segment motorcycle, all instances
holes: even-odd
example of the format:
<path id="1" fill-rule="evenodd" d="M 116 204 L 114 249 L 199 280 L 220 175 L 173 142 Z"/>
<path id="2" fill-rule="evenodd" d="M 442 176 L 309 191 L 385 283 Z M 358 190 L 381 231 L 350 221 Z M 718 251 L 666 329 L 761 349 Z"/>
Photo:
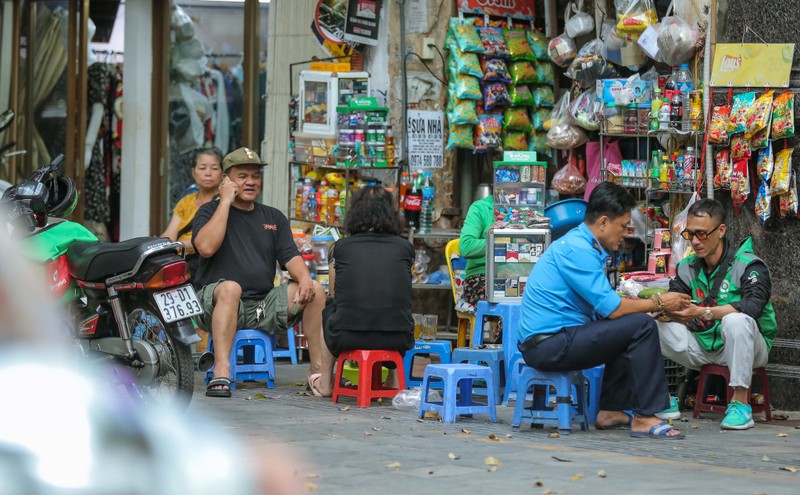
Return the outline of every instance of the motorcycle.
<path id="1" fill-rule="evenodd" d="M 169 402 L 181 409 L 187 407 L 192 397 L 194 381 L 191 345 L 201 340 L 192 323 L 192 318 L 204 312 L 189 279 L 184 245 L 164 238 L 140 237 L 116 243 L 102 243 L 82 225 L 66 220 L 76 205 L 78 196 L 73 181 L 58 170 L 64 155 L 59 155 L 53 162 L 37 170 L 25 181 L 5 191 L 0 202 L 8 211 L 7 228 L 24 243 L 26 253 L 44 266 L 49 291 L 70 310 L 71 318 L 70 335 L 87 358 L 115 363 L 118 379 L 134 397 L 150 402 Z M 204 356 L 206 367 L 211 357 Z"/>
<path id="2" fill-rule="evenodd" d="M 8 158 L 26 153 L 26 151 L 21 150 L 10 152 L 9 150 L 15 146 L 17 142 L 10 141 L 0 147 L 0 173 L 8 173 L 6 166 Z M 0 114 L 0 133 L 8 127 L 15 117 L 15 113 L 10 109 L 9 109 Z M 0 193 L 3 193 L 7 188 L 11 187 L 11 184 L 4 180 L 0 180 Z"/>

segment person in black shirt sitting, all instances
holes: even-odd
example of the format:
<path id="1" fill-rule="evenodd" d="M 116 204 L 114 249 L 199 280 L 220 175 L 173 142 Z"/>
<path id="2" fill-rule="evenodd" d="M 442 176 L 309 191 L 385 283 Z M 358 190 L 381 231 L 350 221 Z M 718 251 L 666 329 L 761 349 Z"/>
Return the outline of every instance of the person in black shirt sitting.
<path id="1" fill-rule="evenodd" d="M 396 350 L 402 353 L 414 346 L 413 321 L 411 309 L 412 267 L 414 252 L 411 243 L 400 236 L 401 228 L 398 213 L 391 194 L 381 186 L 368 186 L 356 192 L 349 203 L 344 222 L 344 231 L 349 236 L 336 242 L 332 251 L 329 272 L 329 298 L 323 314 L 323 336 L 328 352 L 323 352 L 322 376 L 318 383 L 318 390 L 323 396 L 331 395 L 333 383 L 333 368 L 336 356 L 347 350 Z M 386 386 L 397 386 L 397 369 L 391 369 L 386 381 Z"/>
<path id="2" fill-rule="evenodd" d="M 325 294 L 321 285 L 313 280 L 293 240 L 288 219 L 277 209 L 257 203 L 262 184 L 261 169 L 264 165 L 256 153 L 248 148 L 238 148 L 223 159 L 224 178 L 219 188 L 219 200 L 207 203 L 199 209 L 194 219 L 192 243 L 201 259 L 197 274 L 198 284 L 203 288 L 197 293 L 204 310 L 204 328 L 211 328 L 214 343 L 215 365 L 214 378 L 209 382 L 206 395 L 213 397 L 231 397 L 229 356 L 237 329 L 259 329 L 269 333 L 287 330 L 301 316 L 309 347 L 311 365 L 308 377 L 309 387 L 320 376 L 323 349 L 321 323 Z M 278 287 L 273 286 L 277 262 L 290 273 L 291 281 Z"/>

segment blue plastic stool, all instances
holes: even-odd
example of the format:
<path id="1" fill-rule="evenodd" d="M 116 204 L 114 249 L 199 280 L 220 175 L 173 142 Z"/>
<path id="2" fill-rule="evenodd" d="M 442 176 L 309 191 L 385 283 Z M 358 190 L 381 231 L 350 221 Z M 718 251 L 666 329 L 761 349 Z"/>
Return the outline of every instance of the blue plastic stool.
<path id="1" fill-rule="evenodd" d="M 479 364 L 484 364 L 489 367 L 492 371 L 495 387 L 495 398 L 501 397 L 501 388 L 505 381 L 505 370 L 503 350 L 499 348 L 471 348 L 463 347 L 454 349 L 452 354 L 451 361 L 456 364 L 462 363 Z M 481 392 L 485 393 L 485 390 L 475 388 L 473 392 Z"/>
<path id="2" fill-rule="evenodd" d="M 448 423 L 454 423 L 457 415 L 489 414 L 491 422 L 496 422 L 495 397 L 492 371 L 489 367 L 470 364 L 433 364 L 426 367 L 422 385 L 422 394 L 418 416 L 421 419 L 426 411 L 438 412 L 443 422 Z M 472 385 L 475 380 L 483 380 L 487 385 L 487 404 L 476 403 L 472 399 Z M 443 382 L 443 402 L 430 402 L 428 397 L 433 380 L 439 380 Z"/>
<path id="3" fill-rule="evenodd" d="M 510 398 L 516 392 L 516 376 L 513 372 L 513 364 L 522 357 L 517 347 L 519 326 L 521 310 L 521 303 L 493 303 L 483 300 L 478 302 L 476 311 L 475 326 L 473 333 L 472 346 L 474 347 L 482 343 L 483 337 L 483 323 L 486 316 L 501 317 L 503 323 L 502 346 L 504 352 L 505 372 L 505 392 L 503 398 L 503 405 L 507 406 Z"/>
<path id="4" fill-rule="evenodd" d="M 231 390 L 235 389 L 236 381 L 241 380 L 246 381 L 265 380 L 268 388 L 274 388 L 275 371 L 274 366 L 272 336 L 256 329 L 241 329 L 236 332 L 230 355 L 230 366 Z M 209 333 L 207 351 L 213 353 L 213 341 L 211 333 Z M 206 385 L 214 376 L 214 366 L 206 374 Z M 238 363 L 240 356 L 243 363 Z"/>
<path id="5" fill-rule="evenodd" d="M 588 384 L 588 401 L 586 413 L 589 424 L 594 425 L 599 411 L 599 404 L 601 393 L 603 376 L 605 365 L 601 365 L 590 369 L 583 370 L 583 374 Z"/>
<path id="6" fill-rule="evenodd" d="M 447 364 L 451 363 L 451 357 L 452 347 L 450 342 L 441 340 L 429 341 L 417 340 L 413 349 L 406 351 L 404 358 L 404 362 L 406 386 L 410 388 L 421 385 L 423 377 L 413 376 L 413 363 L 415 355 L 438 355 L 442 364 Z"/>
<path id="7" fill-rule="evenodd" d="M 580 371 L 566 372 L 548 372 L 537 370 L 526 365 L 522 362 L 523 369 L 518 378 L 517 398 L 511 427 L 519 427 L 523 420 L 528 421 L 533 425 L 541 425 L 556 424 L 560 434 L 570 434 L 573 421 L 581 424 L 581 430 L 586 431 L 588 427 L 588 421 L 586 411 L 586 393 L 584 385 L 585 378 Z M 547 406 L 551 384 L 556 390 L 556 405 L 555 410 Z M 529 387 L 534 387 L 532 404 L 530 408 L 525 408 L 525 400 L 521 398 L 526 395 Z M 573 401 L 573 392 L 577 398 L 577 405 Z M 544 388 L 537 392 L 537 386 Z M 515 365 L 520 366 L 519 360 Z"/>
<path id="8" fill-rule="evenodd" d="M 274 335 L 272 337 L 273 350 L 272 354 L 273 358 L 289 358 L 292 365 L 298 364 L 298 355 L 296 347 L 296 339 L 294 327 L 290 327 L 287 331 L 288 344 L 288 348 L 277 348 Z"/>

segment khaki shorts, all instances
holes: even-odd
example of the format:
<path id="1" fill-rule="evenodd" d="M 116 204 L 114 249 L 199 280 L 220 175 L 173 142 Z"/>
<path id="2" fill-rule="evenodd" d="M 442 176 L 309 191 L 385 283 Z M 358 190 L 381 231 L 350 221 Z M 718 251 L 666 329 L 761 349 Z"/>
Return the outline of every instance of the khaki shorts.
<path id="1" fill-rule="evenodd" d="M 302 311 L 288 319 L 288 283 L 273 288 L 263 299 L 259 300 L 248 299 L 240 300 L 237 319 L 237 329 L 257 329 L 272 334 L 278 331 L 286 331 L 289 327 L 293 326 L 302 315 Z M 203 307 L 204 313 L 202 319 L 206 329 L 211 329 L 212 316 L 214 308 L 213 294 L 216 287 L 226 280 L 222 279 L 215 283 L 209 284 L 201 288 L 197 295 Z"/>

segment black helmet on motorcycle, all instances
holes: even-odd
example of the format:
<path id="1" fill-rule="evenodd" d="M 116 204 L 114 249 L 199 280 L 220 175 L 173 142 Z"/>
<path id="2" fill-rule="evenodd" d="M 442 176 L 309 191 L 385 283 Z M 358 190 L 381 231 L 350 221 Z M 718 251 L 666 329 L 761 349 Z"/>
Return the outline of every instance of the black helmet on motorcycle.
<path id="1" fill-rule="evenodd" d="M 53 217 L 66 218 L 73 212 L 78 202 L 78 192 L 73 180 L 60 172 L 55 172 L 47 181 L 47 185 L 49 193 L 46 203 L 48 214 Z"/>

